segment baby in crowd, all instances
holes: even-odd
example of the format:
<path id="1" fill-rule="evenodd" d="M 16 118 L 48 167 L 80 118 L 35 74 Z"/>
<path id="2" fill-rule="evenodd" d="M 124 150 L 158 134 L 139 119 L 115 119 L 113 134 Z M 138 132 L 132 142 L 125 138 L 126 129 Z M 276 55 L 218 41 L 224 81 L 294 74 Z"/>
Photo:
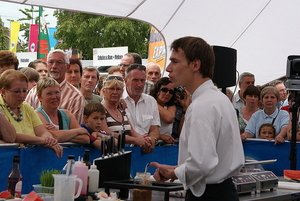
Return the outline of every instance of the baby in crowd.
<path id="1" fill-rule="evenodd" d="M 264 123 L 266 124 L 262 124 L 259 129 L 259 138 L 263 139 L 274 140 L 275 138 L 275 129 L 273 125 L 269 123 Z"/>

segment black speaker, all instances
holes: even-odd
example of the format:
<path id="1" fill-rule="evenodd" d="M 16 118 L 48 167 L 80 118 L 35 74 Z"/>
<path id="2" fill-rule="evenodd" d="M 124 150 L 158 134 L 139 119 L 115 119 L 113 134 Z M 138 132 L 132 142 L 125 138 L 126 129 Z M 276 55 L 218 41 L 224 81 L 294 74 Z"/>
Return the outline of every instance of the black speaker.
<path id="1" fill-rule="evenodd" d="M 213 82 L 220 88 L 224 88 L 234 86 L 236 85 L 236 70 L 237 54 L 237 50 L 236 50 L 232 48 L 219 46 L 212 46 L 215 56 L 215 62 L 213 78 Z"/>
<path id="2" fill-rule="evenodd" d="M 292 79 L 299 79 L 300 77 L 300 56 L 298 55 L 290 55 L 289 57 L 288 55 L 287 62 L 287 70 L 286 77 Z"/>

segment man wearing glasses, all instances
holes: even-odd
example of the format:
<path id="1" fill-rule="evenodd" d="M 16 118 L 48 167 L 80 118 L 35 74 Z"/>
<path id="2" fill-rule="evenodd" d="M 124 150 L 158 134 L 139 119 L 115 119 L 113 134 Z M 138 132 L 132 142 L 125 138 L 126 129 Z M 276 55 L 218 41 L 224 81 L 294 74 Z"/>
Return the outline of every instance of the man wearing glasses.
<path id="1" fill-rule="evenodd" d="M 125 79 L 126 89 L 123 93 L 123 98 L 126 102 L 127 106 L 126 112 L 131 123 L 135 131 L 145 137 L 147 141 L 152 145 L 147 148 L 143 148 L 143 153 L 151 153 L 154 148 L 156 143 L 159 138 L 159 131 L 160 121 L 157 103 L 155 99 L 151 96 L 143 93 L 146 77 L 146 67 L 142 65 L 138 64 L 133 64 L 127 68 L 126 73 Z"/>
<path id="2" fill-rule="evenodd" d="M 83 96 L 80 91 L 71 84 L 65 80 L 65 74 L 67 70 L 68 70 L 70 66 L 69 61 L 69 57 L 63 50 L 57 49 L 49 52 L 47 59 L 47 66 L 49 73 L 50 77 L 54 78 L 58 82 L 60 86 L 61 94 L 61 100 L 59 108 L 61 109 L 65 109 L 71 112 L 75 116 L 79 123 L 82 123 L 83 113 L 83 109 L 85 104 L 85 100 Z M 41 105 L 38 99 L 36 91 L 36 87 L 33 87 L 29 92 L 25 100 L 28 103 L 35 109 Z"/>
<path id="3" fill-rule="evenodd" d="M 130 65 L 135 64 L 142 64 L 142 59 L 140 55 L 136 53 L 126 53 L 121 60 L 120 64 L 118 66 L 120 67 L 121 75 L 122 73 L 122 78 L 125 79 L 125 75 L 126 71 Z M 147 94 L 151 93 L 150 92 L 151 87 L 154 85 L 153 82 L 146 80 L 143 92 Z"/>

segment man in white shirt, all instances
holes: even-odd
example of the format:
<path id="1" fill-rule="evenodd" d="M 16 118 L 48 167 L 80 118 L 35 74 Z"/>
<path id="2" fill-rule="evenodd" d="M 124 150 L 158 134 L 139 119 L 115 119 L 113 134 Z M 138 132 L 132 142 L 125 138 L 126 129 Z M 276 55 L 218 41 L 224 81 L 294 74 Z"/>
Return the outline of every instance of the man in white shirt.
<path id="1" fill-rule="evenodd" d="M 232 99 L 232 103 L 235 109 L 240 109 L 240 108 L 245 106 L 245 103 L 243 98 L 243 94 L 248 85 L 254 85 L 255 81 L 255 78 L 253 74 L 248 72 L 243 72 L 239 77 L 239 86 L 240 90 L 234 95 Z"/>
<path id="2" fill-rule="evenodd" d="M 173 181 L 178 178 L 187 192 L 185 201 L 201 201 L 205 200 L 232 201 L 238 201 L 238 195 L 233 183 L 231 177 L 238 174 L 244 163 L 244 156 L 242 144 L 240 137 L 239 128 L 235 111 L 226 95 L 214 86 L 212 80 L 214 61 L 214 54 L 211 46 L 202 39 L 197 37 L 185 37 L 175 40 L 171 45 L 172 53 L 170 57 L 171 62 L 166 69 L 172 82 L 174 87 L 183 86 L 192 94 L 192 101 L 186 112 L 184 124 L 181 133 L 179 143 L 178 166 L 163 165 L 153 161 L 151 165 L 158 168 L 153 177 L 158 181 L 163 182 L 169 180 Z"/>
<path id="3" fill-rule="evenodd" d="M 146 67 L 142 65 L 131 65 L 126 71 L 125 79 L 126 89 L 123 93 L 123 98 L 127 105 L 126 112 L 131 123 L 131 124 L 136 132 L 142 135 L 151 143 L 151 147 L 143 149 L 143 153 L 150 153 L 154 148 L 156 143 L 159 138 L 159 131 L 160 121 L 157 103 L 155 99 L 151 96 L 143 93 L 146 77 Z"/>
<path id="4" fill-rule="evenodd" d="M 288 105 L 287 94 L 286 88 L 283 81 L 279 80 L 276 80 L 272 82 L 271 81 L 270 86 L 274 86 L 278 91 L 280 95 L 280 99 L 277 105 L 278 110 L 279 109 L 284 106 Z"/>

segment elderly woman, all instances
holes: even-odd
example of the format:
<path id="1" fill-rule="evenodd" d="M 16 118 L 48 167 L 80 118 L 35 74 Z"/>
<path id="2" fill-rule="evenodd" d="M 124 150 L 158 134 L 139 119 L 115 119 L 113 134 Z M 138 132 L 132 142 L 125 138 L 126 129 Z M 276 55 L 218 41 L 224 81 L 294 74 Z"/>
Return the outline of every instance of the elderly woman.
<path id="1" fill-rule="evenodd" d="M 176 107 L 174 102 L 176 98 L 176 91 L 173 86 L 168 77 L 164 77 L 162 78 L 161 78 L 155 83 L 150 92 L 150 95 L 154 97 L 157 101 L 158 108 L 160 117 L 161 127 L 159 128 L 160 134 L 160 139 L 167 143 L 172 144 L 174 143 L 174 138 L 171 136 L 172 132 L 172 127 L 175 117 Z"/>
<path id="2" fill-rule="evenodd" d="M 0 77 L 0 87 L 1 93 L 0 102 L 0 106 L 6 118 L 15 128 L 17 133 L 16 138 L 16 142 L 26 143 L 30 144 L 43 145 L 52 149 L 56 153 L 57 157 L 62 157 L 62 148 L 57 142 L 57 141 L 47 130 L 40 120 L 38 116 L 34 111 L 32 107 L 24 101 L 28 91 L 28 80 L 26 76 L 21 72 L 13 70 L 6 70 Z"/>
<path id="3" fill-rule="evenodd" d="M 279 110 L 276 106 L 279 100 L 280 100 L 280 96 L 278 91 L 276 88 L 272 87 L 265 87 L 261 92 L 261 96 L 262 102 L 264 106 L 264 109 L 258 111 L 253 114 L 248 123 L 243 134 L 241 134 L 241 139 L 244 140 L 247 138 L 258 138 L 259 130 L 260 126 L 263 124 L 268 123 L 272 124 L 275 128 L 276 131 L 275 136 L 275 144 L 282 143 L 284 142 L 287 134 L 287 130 L 289 119 L 289 113 L 283 110 Z"/>
<path id="4" fill-rule="evenodd" d="M 131 126 L 128 118 L 126 114 L 125 110 L 120 109 L 119 105 L 122 95 L 124 87 L 124 82 L 122 77 L 116 76 L 108 76 L 104 82 L 102 90 L 104 98 L 102 103 L 105 108 L 106 112 L 106 122 L 102 122 L 102 130 L 108 133 L 112 132 L 117 139 L 119 131 L 125 131 L 126 135 L 125 140 L 126 144 L 133 144 L 142 148 L 147 148 L 151 145 L 151 141 L 150 137 L 141 135 L 136 132 Z"/>
<path id="5" fill-rule="evenodd" d="M 60 142 L 64 142 L 68 141 L 77 143 L 88 144 L 89 142 L 89 138 L 85 129 L 80 126 L 76 119 L 74 115 L 68 111 L 64 109 L 58 109 L 60 102 L 61 95 L 60 92 L 59 85 L 55 79 L 48 77 L 44 77 L 39 80 L 37 84 L 37 91 L 38 97 L 41 102 L 41 106 L 35 110 L 43 123 L 52 135 Z"/>
<path id="6" fill-rule="evenodd" d="M 238 111 L 238 120 L 241 134 L 245 132 L 245 127 L 246 129 L 247 124 L 251 117 L 259 108 L 258 109 L 258 104 L 260 96 L 260 90 L 256 87 L 253 85 L 249 85 L 245 90 L 243 94 L 243 98 L 245 101 L 245 107 L 239 108 Z"/>

